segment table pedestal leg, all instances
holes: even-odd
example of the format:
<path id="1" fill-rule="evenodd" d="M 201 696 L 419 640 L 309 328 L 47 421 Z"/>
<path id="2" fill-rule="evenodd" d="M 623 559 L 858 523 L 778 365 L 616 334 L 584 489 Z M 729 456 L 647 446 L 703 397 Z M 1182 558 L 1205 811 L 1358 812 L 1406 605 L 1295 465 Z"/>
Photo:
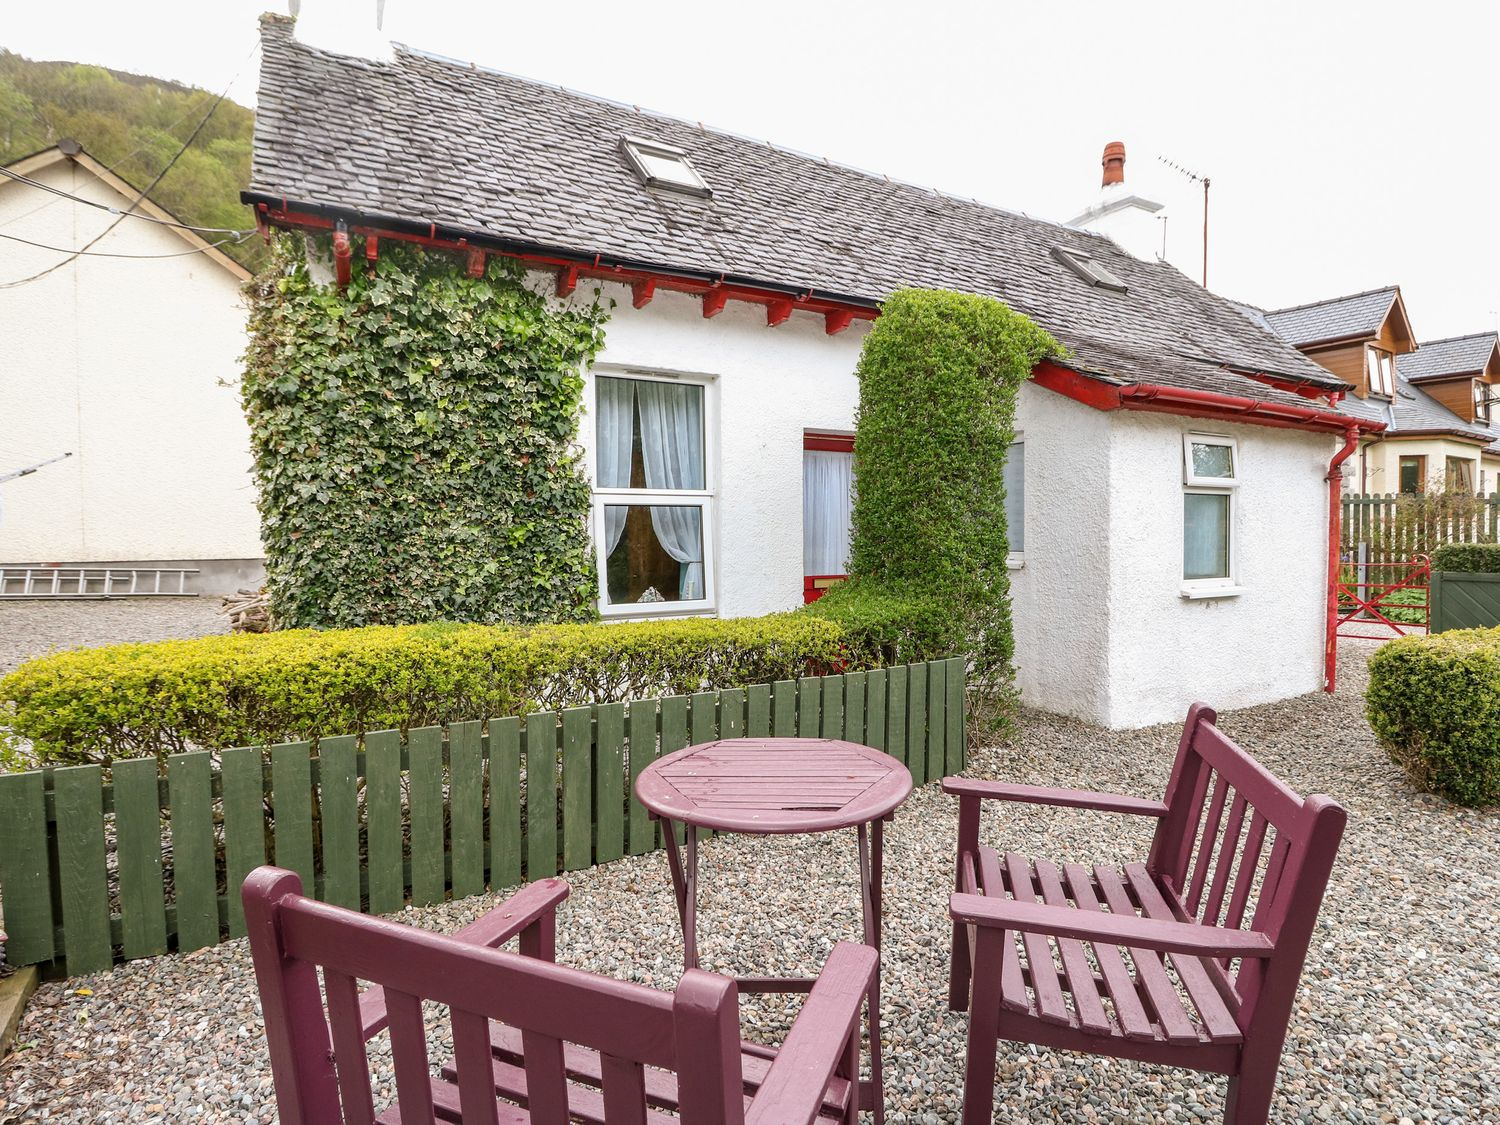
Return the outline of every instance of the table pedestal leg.
<path id="1" fill-rule="evenodd" d="M 697 844 L 697 827 L 686 824 L 686 863 L 680 854 L 674 824 L 664 818 L 663 823 L 667 854 L 683 937 L 685 970 L 699 967 L 696 940 L 696 892 L 698 867 Z"/>

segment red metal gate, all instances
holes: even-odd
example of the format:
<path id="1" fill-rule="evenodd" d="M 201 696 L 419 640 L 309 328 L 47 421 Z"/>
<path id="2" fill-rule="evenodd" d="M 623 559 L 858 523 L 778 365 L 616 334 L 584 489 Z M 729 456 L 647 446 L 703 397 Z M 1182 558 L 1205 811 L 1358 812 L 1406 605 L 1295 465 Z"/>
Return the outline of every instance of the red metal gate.
<path id="1" fill-rule="evenodd" d="M 1336 633 L 1337 638 L 1386 640 L 1410 634 L 1428 632 L 1430 623 L 1430 561 L 1427 555 L 1415 555 L 1410 561 L 1389 563 L 1344 561 L 1337 587 L 1338 613 Z"/>

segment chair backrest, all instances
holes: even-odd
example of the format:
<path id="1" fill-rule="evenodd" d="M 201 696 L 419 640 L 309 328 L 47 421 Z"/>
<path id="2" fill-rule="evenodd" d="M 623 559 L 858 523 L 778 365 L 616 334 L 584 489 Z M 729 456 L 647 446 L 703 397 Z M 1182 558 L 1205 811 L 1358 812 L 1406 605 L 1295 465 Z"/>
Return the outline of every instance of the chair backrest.
<path id="1" fill-rule="evenodd" d="M 1172 893 L 1183 920 L 1265 933 L 1276 944 L 1272 957 L 1224 964 L 1223 969 L 1240 1002 L 1239 1023 L 1247 1032 L 1285 1030 L 1304 960 L 1346 821 L 1345 810 L 1325 795 L 1301 798 L 1217 728 L 1215 711 L 1200 703 L 1190 709 L 1165 797 L 1168 811 L 1158 824 L 1147 866 Z"/>
<path id="2" fill-rule="evenodd" d="M 359 998 L 359 981 L 384 988 L 399 1113 L 404 1122 L 432 1121 L 435 1103 L 421 1003 L 435 1000 L 450 1013 L 459 1106 L 441 1106 L 446 1121 L 459 1109 L 466 1125 L 489 1125 L 518 1119 L 560 1125 L 569 1121 L 566 1055 L 581 1047 L 597 1051 L 601 1100 L 605 1122 L 645 1121 L 647 1068 L 677 1071 L 680 1113 L 686 1121 L 742 1125 L 744 1111 L 736 983 L 726 978 L 690 970 L 671 994 L 513 953 L 478 946 L 305 898 L 296 874 L 264 866 L 247 877 L 242 892 L 254 966 L 260 991 L 282 1125 L 370 1125 L 375 1113 Z M 525 1058 L 510 1080 L 524 1080 L 526 1109 L 500 1118 L 495 1107 L 496 1059 L 492 1056 L 492 1019 L 518 1031 Z"/>

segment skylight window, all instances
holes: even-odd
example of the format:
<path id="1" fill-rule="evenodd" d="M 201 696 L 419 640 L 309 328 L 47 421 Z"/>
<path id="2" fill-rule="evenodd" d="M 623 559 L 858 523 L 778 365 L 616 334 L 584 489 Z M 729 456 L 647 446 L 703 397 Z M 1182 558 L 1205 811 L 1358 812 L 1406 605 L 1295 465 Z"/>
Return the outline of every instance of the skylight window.
<path id="1" fill-rule="evenodd" d="M 638 175 L 647 186 L 667 189 L 706 198 L 712 196 L 712 191 L 694 167 L 683 149 L 660 143 L 627 136 L 622 139 L 622 149 Z"/>
<path id="2" fill-rule="evenodd" d="M 1088 255 L 1076 250 L 1054 247 L 1052 253 L 1056 258 L 1093 287 L 1102 288 L 1113 292 L 1124 293 L 1128 290 L 1126 284 L 1110 271 L 1101 263 Z"/>

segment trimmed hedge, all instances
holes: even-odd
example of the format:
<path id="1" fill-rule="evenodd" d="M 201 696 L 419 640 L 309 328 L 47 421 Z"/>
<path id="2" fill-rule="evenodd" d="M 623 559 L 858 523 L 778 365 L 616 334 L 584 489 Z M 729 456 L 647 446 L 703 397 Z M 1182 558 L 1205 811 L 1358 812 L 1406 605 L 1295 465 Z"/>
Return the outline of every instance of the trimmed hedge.
<path id="1" fill-rule="evenodd" d="M 330 735 L 523 714 L 537 710 L 740 686 L 819 673 L 839 664 L 859 665 L 846 648 L 844 628 L 826 617 L 796 612 L 757 618 L 725 619 L 692 618 L 642 623 L 523 626 L 441 624 L 222 636 L 75 650 L 37 658 L 0 680 L 0 701 L 16 734 L 32 741 L 34 757 L 44 763 L 109 762 L 112 758 L 160 755 L 189 749 L 271 744 Z M 23 764 L 13 749 L 10 764 Z"/>
<path id="2" fill-rule="evenodd" d="M 1484 806 L 1500 803 L 1500 628 L 1481 630 L 1460 630 L 1429 636 L 1410 636 L 1387 643 L 1371 657 L 1365 711 L 1374 731 L 1419 790 L 1434 792 L 1464 806 Z"/>
<path id="3" fill-rule="evenodd" d="M 1434 571 L 1480 573 L 1500 573 L 1500 543 L 1450 543 L 1436 548 L 1431 554 L 1431 567 Z"/>

